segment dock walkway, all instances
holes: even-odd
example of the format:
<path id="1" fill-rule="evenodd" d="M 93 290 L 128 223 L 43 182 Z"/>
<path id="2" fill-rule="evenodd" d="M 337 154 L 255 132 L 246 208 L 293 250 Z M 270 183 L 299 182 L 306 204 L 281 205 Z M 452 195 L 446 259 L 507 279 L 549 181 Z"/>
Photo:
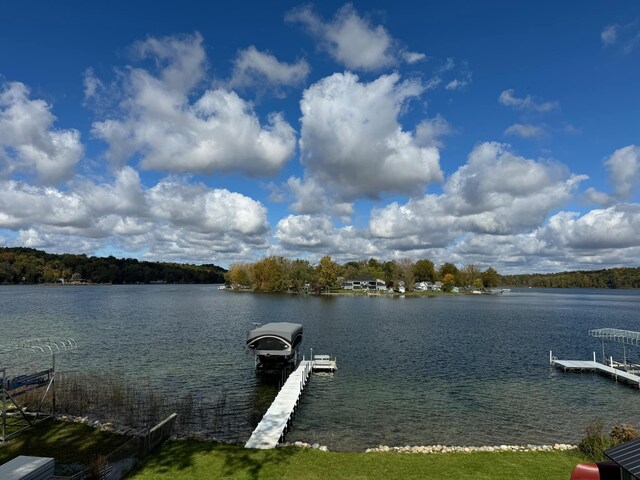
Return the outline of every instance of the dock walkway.
<path id="1" fill-rule="evenodd" d="M 566 371 L 586 371 L 584 370 L 594 371 L 615 378 L 616 380 L 620 379 L 640 388 L 640 376 L 630 373 L 620 369 L 605 365 L 595 361 L 560 360 L 551 357 L 551 364 L 557 367 L 563 368 Z"/>
<path id="2" fill-rule="evenodd" d="M 302 360 L 294 372 L 292 372 L 269 408 L 245 445 L 245 448 L 266 449 L 270 449 L 275 448 L 290 420 L 297 405 L 305 385 L 312 370 L 312 362 L 307 360 Z"/>

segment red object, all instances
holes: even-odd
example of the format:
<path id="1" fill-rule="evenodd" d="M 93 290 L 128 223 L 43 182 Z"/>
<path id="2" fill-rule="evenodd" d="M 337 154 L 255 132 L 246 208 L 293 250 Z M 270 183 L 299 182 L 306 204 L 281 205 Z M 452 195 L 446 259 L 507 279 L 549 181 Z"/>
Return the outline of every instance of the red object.
<path id="1" fill-rule="evenodd" d="M 600 480 L 600 471 L 597 464 L 593 463 L 584 463 L 582 464 L 578 464 L 574 469 L 571 475 L 570 480 Z"/>

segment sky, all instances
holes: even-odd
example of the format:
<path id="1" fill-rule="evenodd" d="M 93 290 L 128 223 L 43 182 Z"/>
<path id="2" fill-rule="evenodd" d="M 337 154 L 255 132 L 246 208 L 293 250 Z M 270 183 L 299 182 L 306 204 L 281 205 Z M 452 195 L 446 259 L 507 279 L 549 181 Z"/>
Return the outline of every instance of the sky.
<path id="1" fill-rule="evenodd" d="M 0 14 L 0 247 L 23 246 L 56 252 L 228 266 L 273 255 L 316 261 L 327 254 L 339 262 L 367 259 L 419 259 L 495 268 L 501 273 L 554 272 L 640 265 L 640 4 L 635 0 L 567 2 L 474 1 L 258 2 L 241 0 L 230 2 L 71 1 L 8 2 Z"/>

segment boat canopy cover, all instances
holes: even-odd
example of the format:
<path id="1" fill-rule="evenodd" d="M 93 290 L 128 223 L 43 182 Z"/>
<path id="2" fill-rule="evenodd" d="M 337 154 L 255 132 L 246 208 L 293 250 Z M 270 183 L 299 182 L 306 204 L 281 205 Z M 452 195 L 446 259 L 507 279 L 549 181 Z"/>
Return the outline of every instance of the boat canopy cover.
<path id="1" fill-rule="evenodd" d="M 631 331 L 611 328 L 604 328 L 600 329 L 593 329 L 588 332 L 589 336 L 631 345 L 635 345 L 640 346 L 640 332 Z"/>
<path id="2" fill-rule="evenodd" d="M 247 343 L 251 342 L 255 339 L 265 336 L 275 336 L 284 339 L 290 344 L 293 342 L 297 335 L 301 335 L 303 328 L 301 324 L 285 322 L 275 322 L 273 323 L 269 323 L 250 331 L 247 335 Z"/>

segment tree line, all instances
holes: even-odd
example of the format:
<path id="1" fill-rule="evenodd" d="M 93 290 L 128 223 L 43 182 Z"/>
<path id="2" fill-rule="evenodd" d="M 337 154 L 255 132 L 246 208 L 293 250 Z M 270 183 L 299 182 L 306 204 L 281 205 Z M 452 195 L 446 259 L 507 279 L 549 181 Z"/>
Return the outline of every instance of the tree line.
<path id="1" fill-rule="evenodd" d="M 0 283 L 8 284 L 29 283 L 33 284 L 44 283 L 95 283 L 99 284 L 174 283 L 223 283 L 226 270 L 213 264 L 197 265 L 141 261 L 134 259 L 118 259 L 112 256 L 103 257 L 69 254 L 51 254 L 35 249 L 19 248 L 0 248 Z"/>
<path id="2" fill-rule="evenodd" d="M 283 292 L 317 291 L 340 288 L 343 282 L 350 279 L 370 278 L 383 280 L 387 287 L 397 287 L 402 282 L 409 291 L 418 282 L 431 282 L 442 281 L 444 291 L 449 291 L 455 286 L 471 286 L 475 288 L 489 288 L 497 286 L 501 279 L 496 270 L 490 267 L 483 271 L 475 265 L 468 265 L 460 269 L 452 263 L 444 263 L 437 268 L 430 259 L 421 259 L 414 262 L 408 259 L 381 262 L 373 258 L 366 260 L 348 262 L 342 265 L 332 260 L 330 256 L 324 256 L 316 266 L 305 260 L 292 260 L 278 256 L 270 256 L 253 263 L 238 263 L 231 265 L 225 276 L 226 283 L 237 288 L 245 288 L 257 291 L 278 293 Z"/>
<path id="3" fill-rule="evenodd" d="M 640 288 L 640 268 L 614 268 L 594 271 L 577 271 L 543 274 L 502 275 L 501 279 L 503 284 L 518 287 L 568 288 L 598 288 L 621 289 L 635 289 Z"/>

